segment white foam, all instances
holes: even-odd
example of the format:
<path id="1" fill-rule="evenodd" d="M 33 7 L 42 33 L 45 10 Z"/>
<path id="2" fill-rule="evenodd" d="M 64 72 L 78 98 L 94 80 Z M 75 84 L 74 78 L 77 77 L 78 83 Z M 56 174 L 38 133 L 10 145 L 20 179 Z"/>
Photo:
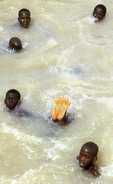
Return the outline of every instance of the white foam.
<path id="1" fill-rule="evenodd" d="M 10 126 L 5 123 L 1 123 L 0 125 L 1 131 L 2 132 L 14 135 L 16 139 L 16 140 L 28 143 L 32 143 L 37 145 L 38 144 L 42 142 L 42 138 L 38 138 L 34 136 L 26 134 L 25 133 L 21 131 L 21 132 L 17 129 Z"/>
<path id="2" fill-rule="evenodd" d="M 108 176 L 112 177 L 113 175 L 113 164 L 111 165 L 109 165 L 101 168 L 102 175 L 107 176 Z"/>
<path id="3" fill-rule="evenodd" d="M 89 24 L 91 24 L 95 23 L 95 22 L 97 19 L 95 17 L 91 16 L 87 18 L 89 19 L 88 20 Z"/>
<path id="4" fill-rule="evenodd" d="M 0 25 L 0 30 L 1 32 L 4 31 L 4 28 L 1 26 Z"/>

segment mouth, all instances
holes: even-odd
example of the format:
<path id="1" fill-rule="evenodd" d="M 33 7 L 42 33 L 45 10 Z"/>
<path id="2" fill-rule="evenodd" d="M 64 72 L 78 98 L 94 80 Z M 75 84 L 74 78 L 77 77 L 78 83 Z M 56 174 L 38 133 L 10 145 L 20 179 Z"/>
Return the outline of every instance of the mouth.
<path id="1" fill-rule="evenodd" d="M 24 21 L 21 20 L 19 21 L 21 25 L 22 26 L 25 28 L 28 28 L 30 24 L 30 22 L 28 21 Z"/>
<path id="2" fill-rule="evenodd" d="M 101 19 L 103 19 L 104 15 L 100 14 L 94 14 L 94 17 L 100 20 Z"/>
<path id="3" fill-rule="evenodd" d="M 28 28 L 29 26 L 29 24 L 25 23 L 22 24 L 24 28 Z"/>
<path id="4" fill-rule="evenodd" d="M 83 162 L 79 162 L 81 163 L 79 164 L 81 168 L 84 168 L 85 164 Z"/>
<path id="5" fill-rule="evenodd" d="M 17 106 L 12 104 L 7 107 L 12 110 L 13 109 Z"/>
<path id="6" fill-rule="evenodd" d="M 87 168 L 89 164 L 84 162 L 80 162 L 79 164 L 81 168 Z"/>
<path id="7" fill-rule="evenodd" d="M 15 108 L 17 104 L 12 103 L 8 103 L 6 104 L 9 109 L 14 109 Z"/>

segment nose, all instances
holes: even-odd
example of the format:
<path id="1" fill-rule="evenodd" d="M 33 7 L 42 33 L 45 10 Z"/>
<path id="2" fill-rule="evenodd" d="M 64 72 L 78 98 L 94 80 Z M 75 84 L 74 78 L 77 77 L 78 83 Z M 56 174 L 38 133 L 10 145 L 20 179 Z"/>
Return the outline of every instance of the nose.
<path id="1" fill-rule="evenodd" d="M 26 27 L 28 27 L 30 23 L 30 20 L 28 19 L 24 19 L 23 21 L 23 25 Z"/>
<path id="2" fill-rule="evenodd" d="M 83 162 L 85 161 L 86 157 L 85 156 L 81 156 L 80 161 Z"/>
<path id="3" fill-rule="evenodd" d="M 82 156 L 79 161 L 79 163 L 80 167 L 84 167 L 85 163 L 86 165 L 86 160 L 84 156 Z"/>
<path id="4" fill-rule="evenodd" d="M 27 19 L 23 19 L 23 23 L 26 24 L 28 23 L 28 20 Z"/>

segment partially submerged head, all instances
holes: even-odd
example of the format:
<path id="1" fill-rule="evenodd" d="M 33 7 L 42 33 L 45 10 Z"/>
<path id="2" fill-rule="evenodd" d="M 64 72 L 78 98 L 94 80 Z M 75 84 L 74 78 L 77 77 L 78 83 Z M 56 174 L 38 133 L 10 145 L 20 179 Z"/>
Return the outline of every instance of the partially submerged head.
<path id="1" fill-rule="evenodd" d="M 103 20 L 104 16 L 105 18 L 106 12 L 107 11 L 105 6 L 103 4 L 99 4 L 94 8 L 93 15 L 97 20 L 98 21 L 99 21 Z"/>
<path id="2" fill-rule="evenodd" d="M 22 49 L 22 45 L 21 40 L 17 37 L 12 37 L 9 41 L 9 48 L 14 50 L 18 52 L 19 51 Z"/>
<path id="3" fill-rule="evenodd" d="M 23 28 L 28 28 L 30 26 L 31 20 L 31 15 L 30 10 L 29 10 L 25 8 L 21 9 L 18 13 L 18 20 L 20 24 Z"/>
<path id="4" fill-rule="evenodd" d="M 11 110 L 14 110 L 16 106 L 20 103 L 21 99 L 21 97 L 20 92 L 15 89 L 11 89 L 7 91 L 4 102 L 5 102 L 6 107 Z"/>
<path id="5" fill-rule="evenodd" d="M 84 168 L 85 169 L 86 169 L 91 166 L 97 157 L 98 149 L 98 148 L 97 144 L 96 144 L 92 142 L 88 142 L 84 144 L 81 149 L 79 154 L 79 158 L 77 159 L 79 159 L 79 163 L 80 167 Z"/>

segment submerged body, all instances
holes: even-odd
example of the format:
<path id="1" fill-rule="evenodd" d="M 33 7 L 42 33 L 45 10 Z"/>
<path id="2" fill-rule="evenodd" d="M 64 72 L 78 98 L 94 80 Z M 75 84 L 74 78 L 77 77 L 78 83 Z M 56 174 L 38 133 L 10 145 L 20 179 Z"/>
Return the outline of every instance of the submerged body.
<path id="1" fill-rule="evenodd" d="M 21 107 L 22 103 L 21 105 L 22 102 L 21 95 L 19 91 L 15 89 L 11 89 L 7 91 L 5 97 L 4 102 L 7 109 L 9 113 L 13 113 L 15 115 L 19 117 L 23 117 L 36 118 L 35 114 L 34 116 L 33 113 L 29 112 Z M 37 117 L 38 119 L 38 116 Z"/>
<path id="2" fill-rule="evenodd" d="M 9 49 L 11 49 L 17 52 L 20 52 L 18 51 L 22 50 L 22 44 L 20 39 L 16 37 L 12 37 L 9 41 Z"/>
<path id="3" fill-rule="evenodd" d="M 88 142 L 84 144 L 81 149 L 78 157 L 77 158 L 79 161 L 79 166 L 85 170 L 89 171 L 92 175 L 97 177 L 98 176 L 100 175 L 98 168 L 96 165 L 96 163 L 95 163 L 97 159 L 98 150 L 98 146 L 94 143 L 92 142 Z"/>
<path id="4" fill-rule="evenodd" d="M 103 20 L 105 18 L 107 10 L 105 6 L 103 4 L 99 4 L 94 8 L 93 15 L 96 19 L 96 22 Z"/>

